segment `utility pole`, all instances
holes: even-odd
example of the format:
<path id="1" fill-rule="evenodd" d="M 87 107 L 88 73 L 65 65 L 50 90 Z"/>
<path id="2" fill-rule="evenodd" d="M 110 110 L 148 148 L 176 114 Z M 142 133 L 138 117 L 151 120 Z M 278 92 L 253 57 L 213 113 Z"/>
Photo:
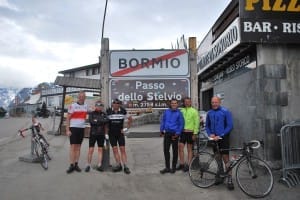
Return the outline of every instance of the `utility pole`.
<path id="1" fill-rule="evenodd" d="M 110 105 L 108 100 L 109 98 L 109 94 L 108 96 L 109 90 L 108 91 L 109 85 L 108 86 L 109 69 L 109 40 L 108 38 L 104 38 L 104 32 L 106 13 L 108 0 L 106 0 L 102 25 L 101 44 L 100 56 L 99 60 L 100 68 L 101 96 L 101 100 L 104 105 L 108 108 Z M 106 141 L 106 146 L 103 151 L 103 154 L 102 165 L 105 170 L 109 168 L 110 166 L 110 146 L 109 141 L 105 139 Z"/>
<path id="2" fill-rule="evenodd" d="M 101 36 L 101 42 L 99 62 L 100 69 L 100 73 L 101 89 L 100 87 L 101 93 L 101 100 L 104 105 L 108 107 L 108 80 L 109 72 L 108 68 L 109 60 L 109 42 L 108 38 L 104 38 L 104 32 L 106 15 L 108 0 L 106 0 L 104 10 L 102 25 Z"/>
<path id="3" fill-rule="evenodd" d="M 191 79 L 191 97 L 193 105 L 196 109 L 199 109 L 198 94 L 198 83 L 197 66 L 196 55 L 197 51 L 196 42 L 196 37 L 189 37 L 189 60 Z"/>

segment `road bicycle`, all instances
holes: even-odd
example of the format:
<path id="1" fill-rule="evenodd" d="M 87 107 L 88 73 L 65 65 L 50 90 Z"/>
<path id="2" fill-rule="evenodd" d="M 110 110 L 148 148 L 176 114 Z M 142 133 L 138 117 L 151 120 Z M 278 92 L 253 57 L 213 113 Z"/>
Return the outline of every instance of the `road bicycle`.
<path id="1" fill-rule="evenodd" d="M 28 128 L 24 128 L 26 129 L 19 130 L 19 135 L 23 136 L 21 137 L 25 137 L 25 135 L 23 133 L 28 130 L 31 130 L 33 145 L 34 152 L 36 155 L 38 160 L 42 167 L 46 170 L 48 169 L 48 160 L 51 160 L 51 158 L 48 153 L 49 145 L 45 138 L 40 134 L 39 133 L 38 129 L 35 128 L 35 126 L 31 126 Z"/>
<path id="2" fill-rule="evenodd" d="M 224 179 L 229 176 L 235 167 L 235 177 L 238 185 L 241 190 L 247 195 L 254 198 L 261 198 L 267 196 L 271 192 L 273 187 L 274 181 L 273 175 L 271 170 L 267 163 L 261 159 L 253 155 L 253 150 L 259 148 L 263 143 L 259 141 L 255 140 L 251 141 L 247 143 L 243 143 L 243 146 L 239 148 L 219 149 L 218 142 L 210 138 L 205 138 L 204 143 L 209 140 L 209 144 L 215 145 L 216 149 L 214 154 L 210 153 L 206 151 L 199 151 L 197 155 L 194 156 L 189 166 L 189 176 L 193 184 L 201 188 L 207 188 L 217 183 L 217 179 L 220 178 Z M 228 164 L 225 172 L 222 172 L 223 167 L 223 163 L 220 157 L 220 150 L 229 150 L 230 152 L 235 151 L 240 153 L 239 156 L 232 160 L 227 163 Z"/>

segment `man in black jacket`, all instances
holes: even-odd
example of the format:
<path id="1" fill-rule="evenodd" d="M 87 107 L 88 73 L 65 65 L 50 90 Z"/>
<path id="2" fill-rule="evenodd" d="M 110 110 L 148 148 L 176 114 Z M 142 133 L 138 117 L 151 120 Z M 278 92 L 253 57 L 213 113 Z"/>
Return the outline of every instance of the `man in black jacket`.
<path id="1" fill-rule="evenodd" d="M 87 166 L 85 169 L 86 173 L 90 171 L 92 158 L 93 153 L 95 144 L 97 141 L 98 149 L 98 164 L 96 169 L 99 171 L 103 171 L 104 170 L 102 164 L 101 166 L 103 154 L 103 150 L 105 139 L 105 137 L 108 137 L 107 132 L 108 134 L 108 119 L 106 113 L 103 112 L 103 104 L 99 101 L 98 100 L 95 104 L 95 110 L 89 114 L 89 122 L 91 126 L 90 133 L 89 141 L 89 145 L 88 158 L 87 157 L 88 162 Z"/>

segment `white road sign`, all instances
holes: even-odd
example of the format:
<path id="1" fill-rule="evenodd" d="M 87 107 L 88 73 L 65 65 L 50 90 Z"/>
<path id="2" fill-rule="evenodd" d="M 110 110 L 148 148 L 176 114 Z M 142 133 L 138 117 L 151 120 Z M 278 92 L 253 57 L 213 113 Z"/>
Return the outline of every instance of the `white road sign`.
<path id="1" fill-rule="evenodd" d="M 188 59 L 188 52 L 185 50 L 175 50 L 119 50 L 114 50 L 110 52 L 110 77 L 121 77 L 156 76 L 189 76 Z"/>

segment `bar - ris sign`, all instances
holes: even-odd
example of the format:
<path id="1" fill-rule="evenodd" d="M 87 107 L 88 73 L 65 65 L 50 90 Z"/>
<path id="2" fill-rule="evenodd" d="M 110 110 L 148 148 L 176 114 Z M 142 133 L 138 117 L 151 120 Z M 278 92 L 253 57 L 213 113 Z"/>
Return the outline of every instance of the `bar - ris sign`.
<path id="1" fill-rule="evenodd" d="M 248 42 L 271 43 L 300 43 L 300 0 L 240 0 L 240 12 L 241 34 L 242 42 Z"/>

